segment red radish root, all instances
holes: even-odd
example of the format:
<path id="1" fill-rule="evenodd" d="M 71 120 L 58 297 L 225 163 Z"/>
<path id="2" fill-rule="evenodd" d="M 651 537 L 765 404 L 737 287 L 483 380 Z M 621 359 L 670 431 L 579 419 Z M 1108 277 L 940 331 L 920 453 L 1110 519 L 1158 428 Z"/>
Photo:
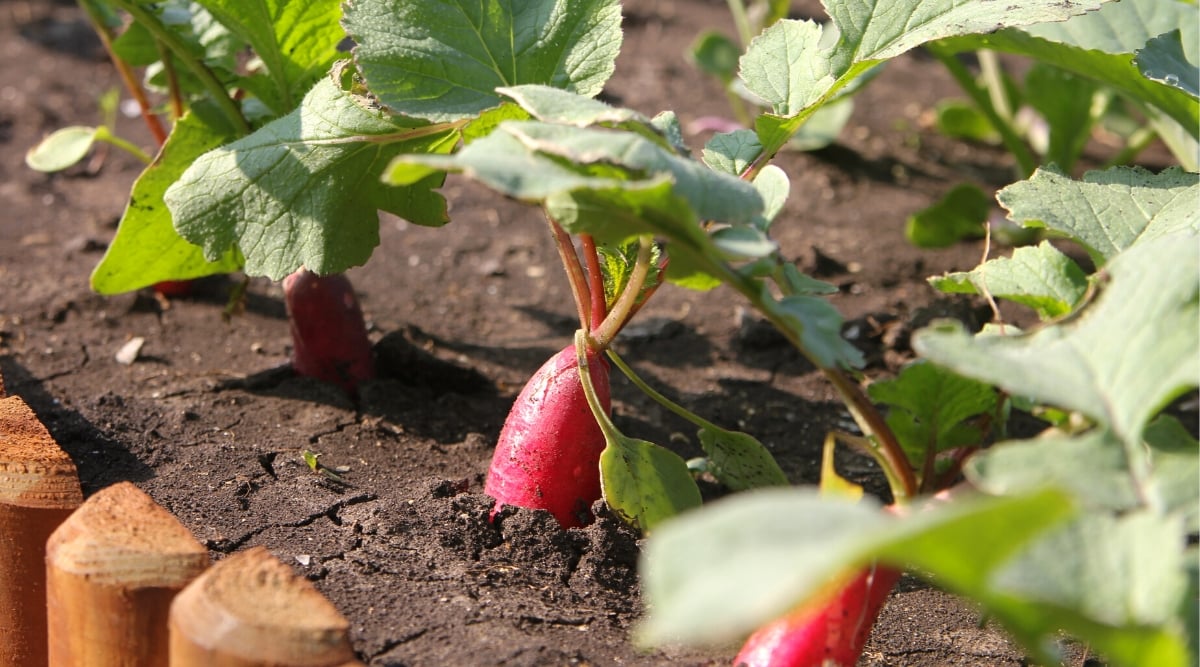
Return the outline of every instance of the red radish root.
<path id="1" fill-rule="evenodd" d="M 901 571 L 887 566 L 874 565 L 860 572 L 831 598 L 819 607 L 805 606 L 759 629 L 748 639 L 735 659 L 735 667 L 852 667 L 856 664 L 877 617 L 890 592 L 901 576 Z"/>
<path id="2" fill-rule="evenodd" d="M 162 281 L 154 284 L 153 288 L 156 293 L 164 297 L 173 298 L 191 296 L 193 286 L 191 280 L 182 280 L 180 281 Z"/>
<path id="3" fill-rule="evenodd" d="M 350 282 L 343 273 L 321 276 L 303 268 L 283 279 L 285 298 L 293 341 L 292 365 L 296 373 L 337 385 L 352 395 L 356 394 L 358 383 L 375 378 L 373 351 L 367 334 L 362 311 Z"/>
<path id="4" fill-rule="evenodd" d="M 591 505 L 601 497 L 599 461 L 607 442 L 588 405 L 581 383 L 575 346 L 571 345 L 552 357 L 533 375 L 516 400 L 501 431 L 484 489 L 486 494 L 496 499 L 495 512 L 505 505 L 548 510 L 564 528 L 581 526 L 591 521 Z M 611 411 L 608 361 L 599 353 L 589 349 L 587 355 L 590 377 L 604 410 Z"/>

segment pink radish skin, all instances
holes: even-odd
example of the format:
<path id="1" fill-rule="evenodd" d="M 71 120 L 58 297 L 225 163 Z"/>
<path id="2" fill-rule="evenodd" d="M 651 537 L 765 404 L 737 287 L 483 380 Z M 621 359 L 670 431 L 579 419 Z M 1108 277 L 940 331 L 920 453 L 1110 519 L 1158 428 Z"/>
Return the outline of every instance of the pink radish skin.
<path id="1" fill-rule="evenodd" d="M 804 607 L 761 628 L 748 639 L 735 659 L 734 667 L 852 667 L 856 664 L 877 617 L 890 592 L 901 576 L 901 571 L 886 566 L 876 565 L 860 572 L 831 599 L 819 608 Z"/>
<path id="2" fill-rule="evenodd" d="M 375 371 L 372 347 L 367 335 L 362 312 L 350 281 L 342 274 L 320 276 L 303 268 L 283 279 L 285 299 L 293 341 L 292 365 L 296 373 L 334 384 L 355 396 L 359 382 L 375 378 Z"/>
<path id="3" fill-rule="evenodd" d="M 575 346 L 571 345 L 550 359 L 533 375 L 516 400 L 501 431 L 484 489 L 486 494 L 496 499 L 495 511 L 506 505 L 548 510 L 564 528 L 582 526 L 591 521 L 590 506 L 601 496 L 599 458 L 607 443 L 588 405 L 579 375 Z M 608 362 L 597 352 L 589 350 L 587 356 L 590 375 L 596 392 L 605 410 L 611 410 Z"/>
<path id="4" fill-rule="evenodd" d="M 181 281 L 164 281 L 156 283 L 153 287 L 155 292 L 164 297 L 185 297 L 191 295 L 192 291 L 192 281 L 187 280 Z"/>

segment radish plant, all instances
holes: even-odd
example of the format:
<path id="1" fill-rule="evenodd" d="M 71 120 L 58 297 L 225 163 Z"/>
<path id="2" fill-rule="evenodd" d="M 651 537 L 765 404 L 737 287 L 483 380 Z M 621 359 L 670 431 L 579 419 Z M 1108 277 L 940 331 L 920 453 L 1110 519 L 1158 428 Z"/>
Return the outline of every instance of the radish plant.
<path id="1" fill-rule="evenodd" d="M 1137 44 L 1139 65 L 1050 46 L 1023 33 L 1099 9 L 1105 0 L 1074 1 L 825 3 L 832 23 L 777 19 L 750 43 L 738 61 L 739 85 L 765 108 L 746 127 L 715 135 L 695 160 L 672 111 L 650 117 L 593 100 L 612 71 L 620 43 L 620 6 L 613 0 L 485 0 L 352 0 L 340 21 L 354 44 L 350 57 L 334 62 L 333 10 L 318 2 L 319 22 L 294 3 L 199 2 L 258 54 L 264 69 L 196 83 L 205 100 L 174 126 L 187 128 L 175 154 L 171 140 L 134 190 L 135 230 L 167 236 L 207 271 L 221 261 L 278 280 L 302 268 L 330 275 L 367 261 L 378 242 L 378 209 L 430 226 L 446 222 L 446 203 L 436 190 L 451 171 L 544 210 L 565 266 L 581 323 L 577 339 L 539 370 L 518 399 L 494 456 L 488 490 L 500 503 L 545 507 L 567 526 L 583 523 L 596 494 L 650 536 L 641 571 L 651 609 L 643 641 L 734 641 L 794 611 L 780 642 L 752 643 L 792 648 L 799 664 L 852 661 L 894 573 L 908 568 L 982 604 L 1038 659 L 1052 659 L 1054 638 L 1064 629 L 1118 664 L 1186 665 L 1194 643 L 1197 444 L 1165 407 L 1198 383 L 1195 174 L 1117 169 L 1075 181 L 1047 169 L 1000 194 L 1015 222 L 1042 226 L 1087 248 L 1098 270 L 1089 275 L 1048 244 L 936 281 L 939 287 L 1029 303 L 1048 319 L 1036 332 L 990 331 L 974 336 L 947 324 L 919 334 L 913 344 L 924 357 L 892 379 L 865 387 L 856 379 L 861 353 L 841 337 L 842 318 L 826 297 L 837 290 L 800 272 L 770 237 L 772 223 L 789 195 L 789 175 L 770 162 L 817 113 L 833 104 L 884 62 L 925 43 L 1007 45 L 1088 70 L 1094 64 L 1195 141 L 1199 126 L 1195 58 L 1171 33 Z M 730 488 L 751 491 L 672 519 L 699 499 L 683 461 L 654 444 L 623 436 L 608 417 L 608 364 L 628 368 L 610 349 L 614 337 L 655 287 L 650 277 L 696 290 L 726 285 L 747 300 L 829 379 L 862 432 L 829 439 L 858 449 L 877 460 L 891 488 L 891 509 L 864 497 L 827 464 L 820 493 L 802 489 L 759 489 L 787 482 L 759 442 L 692 416 L 713 469 Z M 1041 439 L 998 445 L 1010 410 L 1024 408 L 1051 420 Z M 930 501 L 965 474 L 970 487 L 947 502 Z M 248 21 L 250 7 L 271 9 L 272 23 Z M 812 639 L 804 646 L 785 641 L 793 630 Z M 540 430 L 557 424 L 567 439 Z"/>

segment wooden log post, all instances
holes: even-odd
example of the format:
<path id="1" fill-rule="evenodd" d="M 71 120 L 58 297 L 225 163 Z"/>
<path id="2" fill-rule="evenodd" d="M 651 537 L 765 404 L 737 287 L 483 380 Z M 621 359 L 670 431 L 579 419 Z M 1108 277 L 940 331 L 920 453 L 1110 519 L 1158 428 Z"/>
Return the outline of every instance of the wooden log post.
<path id="1" fill-rule="evenodd" d="M 82 501 L 82 493 L 75 465 L 55 441 L 26 403 L 18 396 L 0 398 L 0 667 L 41 667 L 47 664 L 47 642 L 45 546 L 49 536 Z"/>
<path id="2" fill-rule="evenodd" d="M 255 547 L 219 562 L 185 588 L 175 599 L 170 608 L 170 667 L 361 667 L 350 646 L 348 634 L 349 624 L 333 605 L 308 582 L 261 547 Z"/>
<path id="3" fill-rule="evenodd" d="M 168 666 L 168 640 L 167 617 L 172 598 L 209 565 L 208 552 L 177 519 L 130 482 L 120 482 L 93 495 L 50 536 L 46 546 L 47 601 L 50 667 L 118 667 L 128 665 L 163 667 Z"/>

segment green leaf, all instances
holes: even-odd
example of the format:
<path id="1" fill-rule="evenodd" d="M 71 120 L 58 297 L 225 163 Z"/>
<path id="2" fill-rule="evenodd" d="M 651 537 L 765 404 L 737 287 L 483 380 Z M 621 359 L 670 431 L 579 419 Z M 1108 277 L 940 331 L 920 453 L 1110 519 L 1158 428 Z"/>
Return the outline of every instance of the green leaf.
<path id="1" fill-rule="evenodd" d="M 72 166 L 82 160 L 91 148 L 96 137 L 98 128 L 79 126 L 70 126 L 54 131 L 26 153 L 25 164 L 32 169 L 43 172 L 56 172 Z"/>
<path id="2" fill-rule="evenodd" d="M 286 113 L 296 106 L 296 101 L 325 73 L 338 57 L 337 47 L 343 36 L 339 23 L 341 17 L 340 0 L 310 0 L 302 3 L 285 0 L 196 0 L 233 33 L 249 44 L 261 60 L 274 87 L 271 95 L 264 95 L 262 100 L 278 114 Z"/>
<path id="3" fill-rule="evenodd" d="M 378 208 L 419 224 L 436 225 L 446 222 L 445 201 L 430 189 L 442 183 L 438 173 L 407 187 L 387 187 L 378 181 L 389 160 L 400 153 L 449 152 L 459 138 L 455 126 L 426 126 L 365 107 L 352 95 L 338 88 L 331 78 L 324 78 L 309 92 L 297 110 L 261 128 L 253 134 L 201 156 L 166 193 L 165 199 L 181 236 L 203 246 L 206 258 L 214 260 L 236 247 L 245 255 L 245 272 L 278 280 L 302 266 L 322 274 L 339 272 L 365 262 L 378 242 Z"/>
<path id="4" fill-rule="evenodd" d="M 939 201 L 909 217 L 906 224 L 905 234 L 910 243 L 923 248 L 939 248 L 948 247 L 966 238 L 976 238 L 984 235 L 984 224 L 987 220 L 991 204 L 981 189 L 971 184 L 959 184 L 952 189 Z"/>
<path id="5" fill-rule="evenodd" d="M 1049 127 L 1049 141 L 1044 153 L 1044 161 L 1055 164 L 1065 172 L 1070 172 L 1088 140 L 1097 115 L 1093 111 L 1093 98 L 1099 87 L 1094 81 L 1043 63 L 1035 63 L 1026 74 L 1025 85 L 1025 99 L 1046 121 Z"/>
<path id="6" fill-rule="evenodd" d="M 905 367 L 895 379 L 878 381 L 868 386 L 868 394 L 874 401 L 888 405 L 887 422 L 899 440 L 915 469 L 920 469 L 927 456 L 962 446 L 982 446 L 982 433 L 978 427 L 965 423 L 968 419 L 992 412 L 996 407 L 996 393 L 989 385 L 962 377 L 925 361 L 917 361 Z"/>
<path id="7" fill-rule="evenodd" d="M 735 495 L 665 524 L 648 541 L 639 567 L 649 616 L 639 630 L 640 642 L 653 644 L 682 642 L 720 644 L 733 641 L 820 592 L 832 580 L 879 557 L 898 566 L 917 566 L 955 589 L 983 589 L 988 576 L 1032 536 L 1064 518 L 1069 508 L 1063 495 L 1046 492 L 1014 498 L 975 498 L 944 505 L 930 505 L 900 520 L 882 511 L 871 499 L 856 504 L 821 496 L 813 489 L 761 489 Z"/>
<path id="8" fill-rule="evenodd" d="M 480 113 L 478 117 L 469 121 L 462 131 L 463 143 L 468 144 L 475 140 L 489 135 L 497 129 L 501 123 L 510 120 L 527 120 L 531 117 L 528 112 L 513 102 L 505 102 L 499 106 Z M 401 184 L 392 179 L 393 184 Z"/>
<path id="9" fill-rule="evenodd" d="M 805 349 L 817 365 L 823 368 L 852 367 L 861 367 L 864 362 L 861 352 L 841 336 L 842 316 L 827 300 L 818 297 L 793 295 L 777 301 L 769 298 L 763 299 L 768 312 L 783 320 L 797 333 Z"/>
<path id="10" fill-rule="evenodd" d="M 1119 518 L 1108 514 L 1086 514 L 1040 538 L 995 578 L 994 586 L 1006 594 L 1077 610 L 1087 617 L 1112 626 L 1164 624 L 1172 620 L 1186 587 L 1182 559 L 1183 535 L 1178 520 L 1148 512 L 1135 512 Z"/>
<path id="11" fill-rule="evenodd" d="M 1184 52 L 1181 31 L 1177 29 L 1149 40 L 1144 47 L 1135 51 L 1135 63 L 1142 74 L 1152 80 L 1181 90 L 1194 98 L 1200 98 L 1200 71 L 1194 59 L 1190 61 Z"/>
<path id="12" fill-rule="evenodd" d="M 539 121 L 584 127 L 601 123 L 620 124 L 634 121 L 646 124 L 650 122 L 645 116 L 633 110 L 611 106 L 593 98 L 544 85 L 527 84 L 516 86 L 498 88 L 496 92 L 513 100 L 531 116 Z"/>
<path id="13" fill-rule="evenodd" d="M 1169 168 L 1156 175 L 1142 168 L 1119 167 L 1103 171 L 1088 171 L 1080 182 L 1052 170 L 1039 169 L 1029 179 L 1006 187 L 997 194 L 997 199 L 1009 212 L 1009 219 L 1030 226 L 1040 226 L 1064 233 L 1083 244 L 1098 265 L 1137 243 L 1185 229 L 1195 234 L 1200 228 L 1200 217 L 1195 216 L 1195 202 L 1200 190 L 1200 176 L 1175 168 Z"/>
<path id="14" fill-rule="evenodd" d="M 753 184 L 763 201 L 764 209 L 762 213 L 754 222 L 754 226 L 759 230 L 765 232 L 777 215 L 782 211 L 790 192 L 790 181 L 786 173 L 777 166 L 769 164 L 762 169 L 754 179 Z"/>
<path id="15" fill-rule="evenodd" d="M 620 6 L 617 0 L 485 0 L 476 3 L 459 0 L 358 0 L 347 5 L 344 22 L 347 33 L 356 41 L 355 60 L 373 93 L 393 111 L 434 121 L 446 121 L 470 117 L 501 102 L 496 88 L 521 84 L 542 84 L 589 96 L 597 94 L 611 74 L 621 42 Z"/>
<path id="16" fill-rule="evenodd" d="M 699 441 L 709 460 L 711 474 L 720 482 L 733 491 L 741 491 L 769 486 L 787 486 L 790 482 L 773 457 L 761 442 L 749 434 L 723 429 L 707 423 L 698 432 Z"/>
<path id="17" fill-rule="evenodd" d="M 736 76 L 738 68 L 738 60 L 741 54 L 741 48 L 730 39 L 722 34 L 711 30 L 702 32 L 692 44 L 689 50 L 689 54 L 693 62 L 704 72 L 717 78 L 727 85 L 733 81 Z"/>
<path id="18" fill-rule="evenodd" d="M 638 134 L 602 128 L 581 128 L 545 123 L 506 123 L 502 129 L 514 135 L 530 149 L 565 159 L 577 164 L 611 164 L 648 176 L 669 175 L 674 184 L 674 191 L 689 202 L 697 217 L 703 220 L 737 223 L 749 223 L 762 211 L 763 203 L 753 185 L 739 179 L 716 172 L 695 161 L 668 150 Z"/>
<path id="19" fill-rule="evenodd" d="M 241 268 L 241 256 L 235 251 L 226 251 L 212 261 L 206 260 L 201 248 L 181 238 L 172 225 L 172 218 L 163 200 L 165 192 L 197 157 L 233 139 L 237 132 L 214 107 L 198 104 L 175 123 L 170 135 L 153 164 L 145 169 L 134 184 L 116 234 L 102 259 L 91 275 L 92 288 L 102 294 L 114 294 L 134 290 L 168 280 L 183 280 L 236 271 Z"/>
<path id="20" fill-rule="evenodd" d="M 739 129 L 732 132 L 716 134 L 706 144 L 702 152 L 702 160 L 714 171 L 737 177 L 747 170 L 761 152 L 762 146 L 755 132 L 745 129 Z"/>
<path id="21" fill-rule="evenodd" d="M 974 105 L 966 102 L 954 100 L 940 102 L 936 108 L 936 122 L 938 130 L 947 137 L 959 139 L 965 139 L 985 143 L 996 143 L 999 139 L 999 134 L 984 114 Z"/>
<path id="22" fill-rule="evenodd" d="M 1196 63 L 1195 45 L 1200 43 L 1195 5 L 1171 0 L 1123 0 L 1104 4 L 1100 11 L 1084 14 L 1061 23 L 1046 23 L 1022 29 L 1003 30 L 989 35 L 952 39 L 945 45 L 953 50 L 972 50 L 987 48 L 1031 57 L 1043 63 L 1056 66 L 1099 81 L 1114 88 L 1136 102 L 1159 109 L 1180 124 L 1192 138 L 1200 136 L 1200 103 L 1182 90 L 1146 79 L 1130 56 L 1154 37 L 1175 29 L 1182 29 L 1184 47 L 1193 49 L 1189 61 Z"/>
<path id="23" fill-rule="evenodd" d="M 648 441 L 623 437 L 611 440 L 601 455 L 600 466 L 602 491 L 605 502 L 625 520 L 647 534 L 657 528 L 662 521 L 684 511 L 701 505 L 701 496 L 684 460 L 677 454 Z"/>
<path id="24" fill-rule="evenodd" d="M 1145 665 L 1184 667 L 1188 664 L 1185 627 L 1179 610 L 1196 603 L 1183 601 L 1188 582 L 1182 550 L 1185 540 L 1177 520 L 1143 512 L 1117 517 L 1106 514 L 1089 514 L 1045 535 L 993 577 L 991 589 L 982 595 L 986 605 L 1014 636 L 1028 647 L 1040 648 L 1056 644 L 1059 635 L 1050 628 L 1059 628 L 1083 642 L 1115 667 L 1141 667 Z"/>
<path id="25" fill-rule="evenodd" d="M 1001 443 L 974 455 L 963 469 L 972 484 L 989 493 L 1005 495 L 1023 492 L 1051 485 L 1069 490 L 1088 508 L 1123 513 L 1140 508 L 1151 509 L 1162 514 L 1177 513 L 1185 516 L 1188 530 L 1196 530 L 1200 491 L 1195 483 L 1200 477 L 1200 457 L 1196 442 L 1176 419 L 1160 416 L 1147 429 L 1145 446 L 1150 450 L 1147 470 L 1142 470 L 1139 462 L 1131 460 L 1121 440 L 1107 429 L 1097 429 L 1076 437 L 1054 431 L 1035 439 Z"/>
<path id="26" fill-rule="evenodd" d="M 1043 320 L 1058 318 L 1069 313 L 1088 290 L 1088 278 L 1077 264 L 1046 240 L 1037 246 L 1016 248 L 1010 258 L 997 258 L 986 262 L 970 272 L 958 272 L 928 279 L 935 288 L 948 293 L 987 294 L 1025 305 L 1034 309 Z"/>
<path id="27" fill-rule="evenodd" d="M 1180 233 L 1139 243 L 1110 261 L 1107 270 L 1110 280 L 1095 301 L 1070 320 L 1029 334 L 1014 336 L 971 336 L 960 327 L 947 325 L 915 333 L 912 346 L 919 354 L 966 376 L 992 383 L 1015 395 L 1027 396 L 1036 401 L 1080 412 L 1110 427 L 1129 448 L 1137 447 L 1149 418 L 1175 397 L 1197 384 L 1200 373 L 1200 333 L 1195 324 L 1200 316 L 1200 258 L 1195 251 L 1196 235 Z"/>
<path id="28" fill-rule="evenodd" d="M 748 91 L 759 98 L 770 107 L 775 115 L 790 117 L 815 104 L 834 86 L 837 73 L 832 71 L 826 35 L 820 24 L 805 20 L 780 20 L 754 39 L 740 61 L 740 77 Z"/>

